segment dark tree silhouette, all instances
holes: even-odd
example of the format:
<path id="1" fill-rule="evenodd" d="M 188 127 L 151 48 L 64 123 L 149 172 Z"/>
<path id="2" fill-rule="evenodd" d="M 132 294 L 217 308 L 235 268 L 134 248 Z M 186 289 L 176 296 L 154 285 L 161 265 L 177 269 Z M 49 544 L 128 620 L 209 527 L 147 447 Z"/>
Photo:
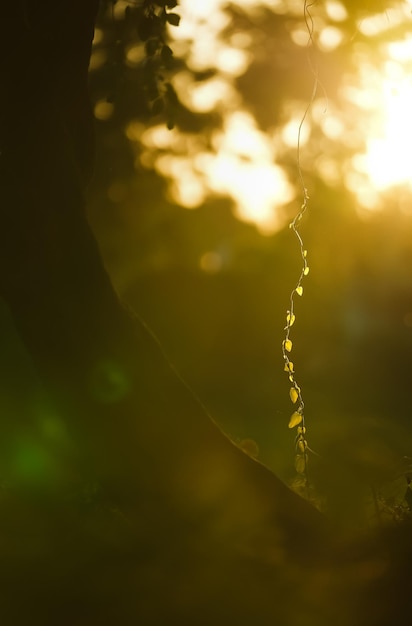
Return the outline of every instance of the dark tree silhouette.
<path id="1" fill-rule="evenodd" d="M 3 94 L 0 102 L 1 292 L 24 344 L 69 433 L 59 451 L 59 479 L 52 488 L 13 494 L 2 506 L 0 528 L 2 556 L 0 618 L 5 626 L 25 624 L 60 625 L 195 624 L 326 624 L 336 609 L 338 624 L 354 623 L 355 597 L 333 592 L 336 584 L 327 552 L 331 549 L 330 529 L 324 518 L 263 466 L 247 456 L 225 437 L 166 361 L 153 337 L 119 300 L 107 274 L 85 215 L 84 189 L 93 168 L 93 132 L 87 88 L 87 73 L 98 0 L 24 0 L 4 4 L 0 22 L 0 71 Z M 99 494 L 90 506 L 70 497 L 74 485 L 99 484 Z"/>

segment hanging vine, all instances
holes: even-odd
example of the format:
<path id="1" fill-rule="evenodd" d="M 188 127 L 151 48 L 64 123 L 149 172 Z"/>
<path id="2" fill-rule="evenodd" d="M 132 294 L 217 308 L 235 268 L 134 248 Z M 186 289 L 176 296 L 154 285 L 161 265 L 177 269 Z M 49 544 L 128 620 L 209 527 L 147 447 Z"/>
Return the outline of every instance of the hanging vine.
<path id="1" fill-rule="evenodd" d="M 289 226 L 298 241 L 302 263 L 301 271 L 296 284 L 291 293 L 286 318 L 285 335 L 282 344 L 282 350 L 284 362 L 284 367 L 291 385 L 289 392 L 290 400 L 296 407 L 290 418 L 288 426 L 291 430 L 296 428 L 295 447 L 296 451 L 295 462 L 296 471 L 303 476 L 306 491 L 309 487 L 308 472 L 308 452 L 312 450 L 309 448 L 306 436 L 305 405 L 301 389 L 297 381 L 293 362 L 290 358 L 293 346 L 291 338 L 291 329 L 295 321 L 295 296 L 303 296 L 303 283 L 309 272 L 307 254 L 302 237 L 299 230 L 301 221 L 308 208 L 309 198 L 303 176 L 300 157 L 301 153 L 301 138 L 303 126 L 318 89 L 318 80 L 317 73 L 308 54 L 308 60 L 314 79 L 312 93 L 299 125 L 297 140 L 297 164 L 298 174 L 302 190 L 303 200 L 299 211 Z M 310 9 L 315 3 L 304 0 L 304 17 L 309 36 L 307 46 L 310 47 L 313 43 L 314 24 Z"/>

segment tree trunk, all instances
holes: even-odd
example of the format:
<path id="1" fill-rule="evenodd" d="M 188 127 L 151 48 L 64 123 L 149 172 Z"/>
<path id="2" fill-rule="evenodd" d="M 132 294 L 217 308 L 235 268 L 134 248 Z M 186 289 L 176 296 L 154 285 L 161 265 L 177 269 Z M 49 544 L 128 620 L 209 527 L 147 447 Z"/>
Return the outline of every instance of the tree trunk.
<path id="1" fill-rule="evenodd" d="M 69 432 L 68 442 L 61 450 L 62 475 L 95 477 L 103 489 L 104 508 L 81 514 L 61 500 L 49 512 L 21 502 L 2 518 L 1 534 L 10 540 L 10 526 L 16 526 L 2 573 L 9 571 L 9 580 L 5 586 L 4 624 L 134 624 L 165 624 L 178 619 L 181 624 L 271 624 L 325 624 L 322 559 L 328 547 L 327 524 L 319 513 L 284 486 L 270 471 L 244 454 L 224 436 L 171 368 L 144 326 L 123 308 L 111 284 L 85 216 L 83 190 L 92 168 L 92 123 L 87 92 L 87 70 L 98 0 L 34 1 L 9 2 L 1 9 L 0 68 L 4 96 L 0 100 L 1 253 L 0 286 L 15 324 L 40 375 L 54 399 Z M 16 600 L 22 587 L 27 599 L 23 605 Z M 27 540 L 28 523 L 37 541 Z M 62 479 L 57 491 L 63 492 L 67 485 Z M 29 522 L 23 518 L 29 505 Z"/>

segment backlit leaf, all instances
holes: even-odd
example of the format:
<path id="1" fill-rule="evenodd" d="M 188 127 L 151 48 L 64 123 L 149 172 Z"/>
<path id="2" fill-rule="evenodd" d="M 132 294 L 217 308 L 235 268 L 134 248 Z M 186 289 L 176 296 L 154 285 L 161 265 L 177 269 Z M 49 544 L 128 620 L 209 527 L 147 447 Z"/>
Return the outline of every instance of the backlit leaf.
<path id="1" fill-rule="evenodd" d="M 296 293 L 300 296 L 302 296 L 303 292 L 303 287 L 299 285 L 296 289 Z"/>
<path id="2" fill-rule="evenodd" d="M 304 273 L 303 271 L 304 276 L 307 276 L 309 273 L 309 268 L 307 265 L 304 269 Z"/>
<path id="3" fill-rule="evenodd" d="M 287 325 L 290 327 L 294 324 L 295 320 L 295 315 L 293 314 L 288 313 L 286 320 L 287 321 Z"/>
<path id="4" fill-rule="evenodd" d="M 292 415 L 289 422 L 288 427 L 288 428 L 292 429 L 293 428 L 302 422 L 303 417 L 301 413 L 297 411 L 295 411 Z"/>
<path id="5" fill-rule="evenodd" d="M 290 398 L 292 402 L 292 403 L 296 403 L 296 402 L 298 399 L 299 395 L 297 390 L 295 387 L 291 387 L 290 390 Z"/>
<path id="6" fill-rule="evenodd" d="M 285 362 L 284 371 L 293 373 L 294 369 L 294 367 L 293 362 L 289 361 Z"/>
<path id="7" fill-rule="evenodd" d="M 283 342 L 284 348 L 287 352 L 290 352 L 292 348 L 292 341 L 290 339 L 287 339 Z"/>

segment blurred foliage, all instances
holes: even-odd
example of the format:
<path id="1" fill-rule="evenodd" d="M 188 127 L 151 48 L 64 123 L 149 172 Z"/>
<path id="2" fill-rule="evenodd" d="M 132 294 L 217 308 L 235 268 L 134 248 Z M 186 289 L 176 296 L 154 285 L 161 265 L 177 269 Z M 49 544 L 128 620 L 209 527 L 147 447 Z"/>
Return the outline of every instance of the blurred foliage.
<path id="1" fill-rule="evenodd" d="M 105 62 L 91 73 L 92 96 L 96 102 L 108 96 L 116 83 L 113 112 L 106 120 L 98 121 L 98 166 L 90 204 L 90 215 L 118 289 L 159 336 L 167 352 L 219 422 L 237 440 L 251 437 L 259 446 L 260 458 L 285 478 L 293 476 L 293 440 L 287 430 L 290 408 L 282 372 L 282 332 L 289 293 L 299 273 L 299 251 L 287 229 L 263 237 L 253 225 L 238 220 L 229 198 L 208 197 L 195 212 L 180 209 L 158 171 L 142 163 L 139 156 L 147 149 L 139 141 L 128 142 L 124 130 L 138 120 L 143 129 L 160 123 L 147 106 L 143 91 L 144 50 L 120 12 L 115 19 L 109 11 L 102 15 L 96 52 L 104 50 Z M 332 183 L 322 179 L 316 166 L 319 157 L 331 154 L 338 164 L 348 160 L 352 147 L 339 136 L 331 140 L 311 118 L 311 136 L 302 148 L 305 183 L 311 196 L 309 214 L 301 225 L 306 247 L 309 251 L 311 270 L 303 300 L 298 303 L 293 357 L 302 382 L 314 449 L 321 455 L 313 460 L 312 476 L 340 515 L 364 515 L 364 498 L 370 499 L 370 482 L 380 484 L 396 473 L 394 467 L 412 448 L 408 412 L 408 373 L 411 366 L 412 244 L 409 213 L 399 203 L 400 194 L 385 191 L 385 210 L 363 212 L 346 186 L 343 171 Z M 278 11 L 256 1 L 253 9 L 236 1 L 224 7 L 229 18 L 218 37 L 233 48 L 248 45 L 249 63 L 239 75 L 224 74 L 240 96 L 237 104 L 253 114 L 260 130 L 272 134 L 285 123 L 285 103 L 292 102 L 299 113 L 308 102 L 315 78 L 308 65 L 308 54 L 322 84 L 314 103 L 332 112 L 345 109 L 341 91 L 343 79 L 357 70 L 359 45 L 376 63 L 381 59 L 383 41 L 404 36 L 409 24 L 400 22 L 380 35 L 366 36 L 358 26 L 372 14 L 385 13 L 400 3 L 345 2 L 345 18 L 335 23 L 342 34 L 340 45 L 309 50 L 290 36 L 297 30 L 305 30 L 302 2 Z M 196 133 L 209 148 L 228 111 L 224 101 L 207 112 L 192 110 L 180 89 L 175 132 Z M 190 50 L 177 40 L 178 51 L 169 69 L 169 79 L 189 70 L 196 87 L 221 71 L 211 61 L 209 70 L 190 67 Z M 296 147 L 278 152 L 290 180 L 297 182 Z M 328 24 L 324 6 L 311 6 L 316 37 Z M 284 209 L 285 222 L 296 214 L 300 192 Z M 349 119 L 347 127 L 362 123 L 362 111 L 357 119 Z M 131 59 L 130 49 L 140 45 L 141 52 Z M 358 126 L 357 147 L 364 140 Z"/>
<path id="2" fill-rule="evenodd" d="M 412 431 L 409 414 L 409 376 L 412 366 L 412 195 L 407 185 L 375 190 L 378 207 L 362 205 L 356 184 L 348 184 L 356 156 L 366 147 L 370 110 L 346 99 L 346 88 L 355 85 L 362 66 L 367 74 L 385 63 L 387 42 L 407 39 L 408 22 L 394 18 L 400 2 L 332 1 L 311 4 L 315 46 L 309 47 L 302 0 L 188 0 L 179 7 L 172 0 L 102 1 L 89 77 L 97 140 L 95 176 L 88 192 L 88 214 L 108 269 L 121 298 L 143 318 L 158 337 L 165 352 L 217 422 L 248 455 L 260 459 L 296 490 L 348 529 L 411 520 Z M 201 623 L 265 623 L 274 610 L 279 623 L 327 624 L 332 616 L 341 624 L 393 624 L 410 600 L 410 526 L 404 525 L 376 540 L 373 534 L 326 556 L 301 526 L 282 522 L 292 537 L 292 555 L 309 547 L 309 568 L 287 561 L 291 550 L 281 532 L 278 554 L 265 535 L 259 538 L 258 552 L 231 561 L 231 541 L 238 550 L 244 522 L 255 524 L 254 496 L 224 520 L 224 533 L 217 529 L 214 511 L 204 519 L 175 524 L 174 503 L 152 491 L 136 494 L 125 481 L 126 507 L 115 501 L 79 463 L 78 443 L 45 391 L 6 307 L 0 302 L 0 488 L 3 588 L 1 615 L 4 624 L 50 624 L 58 614 L 63 623 L 135 623 L 136 610 L 145 623 L 165 623 L 169 598 L 178 602 L 191 624 L 194 606 Z M 300 250 L 288 226 L 303 202 L 296 153 L 297 127 L 310 100 L 316 75 L 320 82 L 303 128 L 300 160 L 310 203 L 300 228 L 311 263 L 302 298 L 297 298 L 293 334 L 293 360 L 305 398 L 305 416 L 310 429 L 309 490 L 294 466 L 294 434 L 287 426 L 292 412 L 282 353 L 289 296 L 301 272 Z M 103 405 L 95 435 L 106 416 L 103 409 L 125 396 L 132 382 L 115 361 L 101 360 L 91 380 L 93 394 Z M 180 438 L 167 438 L 159 430 L 181 405 L 165 396 L 162 419 L 153 426 L 158 449 L 130 439 L 137 466 L 150 487 L 148 468 L 171 445 L 179 455 Z M 231 159 L 241 174 L 219 187 L 208 172 L 232 133 Z M 228 465 L 213 457 L 214 472 L 202 476 L 202 457 L 187 472 L 197 492 L 222 480 Z M 142 380 L 162 400 L 162 382 L 151 380 L 152 364 L 144 353 L 139 364 Z M 203 10 L 196 22 L 201 31 L 185 32 L 192 6 Z M 382 30 L 373 35 L 361 26 L 375 15 Z M 218 161 L 217 173 L 228 180 L 227 161 Z M 267 204 L 258 201 L 271 175 Z M 163 513 L 154 525 L 149 513 L 152 506 Z M 366 93 L 360 81 L 357 88 L 372 102 L 377 91 Z M 203 526 L 212 531 L 213 541 L 204 542 Z M 178 195 L 179 183 L 191 193 Z M 251 170 L 265 175 L 247 179 Z"/>
<path id="3" fill-rule="evenodd" d="M 178 368 L 225 430 L 237 441 L 255 440 L 260 458 L 286 480 L 293 478 L 293 437 L 287 427 L 290 410 L 281 352 L 287 298 L 299 273 L 299 251 L 287 227 L 263 233 L 252 220 L 242 220 L 233 208 L 233 199 L 220 193 L 207 194 L 196 210 L 183 209 L 171 191 L 170 175 L 163 176 L 156 164 L 158 155 L 173 154 L 173 148 L 147 144 L 145 132 L 161 125 L 176 125 L 169 137 L 178 144 L 182 137 L 194 137 L 203 150 L 213 153 L 228 112 L 245 110 L 254 118 L 258 131 L 274 140 L 274 152 L 295 192 L 279 209 L 280 225 L 287 224 L 300 205 L 295 146 L 278 137 L 288 121 L 287 111 L 299 116 L 310 100 L 314 80 L 308 57 L 322 84 L 313 104 L 332 116 L 341 111 L 343 130 L 336 135 L 325 133 L 323 124 L 310 117 L 310 132 L 300 154 L 311 204 L 301 228 L 312 265 L 303 300 L 299 301 L 294 332 L 294 360 L 305 395 L 307 417 L 311 428 L 311 445 L 321 456 L 312 459 L 311 475 L 320 493 L 326 494 L 336 515 L 356 519 L 367 516 L 365 499 L 370 501 L 370 484 L 381 486 L 397 478 L 400 459 L 412 451 L 412 434 L 408 412 L 409 375 L 412 365 L 412 234 L 409 190 L 382 191 L 384 210 L 365 211 L 346 185 L 343 164 L 349 162 L 355 147 L 345 139 L 356 127 L 355 152 L 363 142 L 364 111 L 357 119 L 342 97 L 342 82 L 358 70 L 360 50 L 378 64 L 384 53 L 383 42 L 405 37 L 410 24 L 401 20 L 378 35 L 368 35 L 358 27 L 369 16 L 397 9 L 399 2 L 331 2 L 312 5 L 316 37 L 333 22 L 324 6 L 343 5 L 346 17 L 331 24 L 341 32 L 340 45 L 306 48 L 307 35 L 302 2 L 248 2 L 212 3 L 204 27 L 221 19 L 221 28 L 216 35 L 221 44 L 244 55 L 244 69 L 230 70 L 217 66 L 213 47 L 209 63 L 195 65 L 190 55 L 197 36 L 171 40 L 172 31 L 185 28 L 174 2 L 119 2 L 102 3 L 91 66 L 90 87 L 96 117 L 97 151 L 95 179 L 89 191 L 89 214 L 107 266 L 122 297 L 147 321 Z M 11 416 L 32 407 L 38 384 L 5 313 L 2 364 L 3 380 L 13 379 L 3 400 Z M 188 94 L 219 75 L 236 95 L 205 108 L 191 107 Z M 334 181 L 321 176 L 320 159 L 328 156 L 337 164 Z M 14 421 L 4 418 L 1 442 L 15 436 Z M 248 162 L 248 145 L 239 159 Z"/>

